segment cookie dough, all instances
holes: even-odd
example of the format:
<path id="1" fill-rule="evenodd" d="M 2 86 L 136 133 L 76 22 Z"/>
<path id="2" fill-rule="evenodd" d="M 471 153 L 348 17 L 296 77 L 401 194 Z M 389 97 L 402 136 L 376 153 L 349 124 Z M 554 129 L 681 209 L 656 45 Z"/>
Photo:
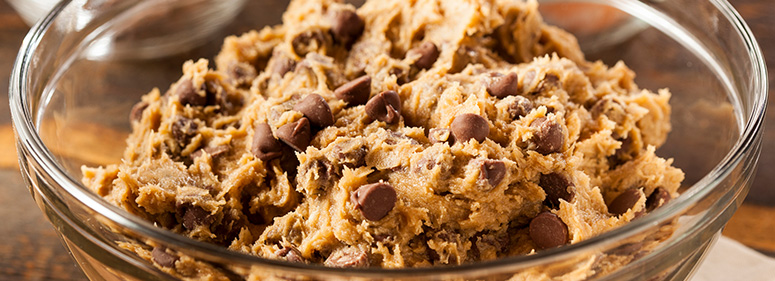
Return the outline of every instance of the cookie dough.
<path id="1" fill-rule="evenodd" d="M 676 196 L 684 174 L 654 152 L 670 132 L 669 90 L 641 90 L 633 81 L 634 73 L 621 62 L 611 66 L 585 60 L 573 35 L 543 23 L 535 1 L 489 0 L 390 0 L 368 1 L 360 8 L 328 0 L 294 0 L 283 17 L 283 24 L 227 38 L 213 63 L 204 59 L 184 63 L 182 77 L 164 92 L 154 88 L 131 112 L 132 131 L 122 163 L 101 167 L 83 167 L 83 183 L 112 203 L 161 227 L 189 237 L 262 257 L 338 267 L 374 267 L 395 268 L 467 263 L 535 252 L 585 240 L 635 219 Z M 165 249 L 138 249 L 168 271 L 191 267 Z"/>

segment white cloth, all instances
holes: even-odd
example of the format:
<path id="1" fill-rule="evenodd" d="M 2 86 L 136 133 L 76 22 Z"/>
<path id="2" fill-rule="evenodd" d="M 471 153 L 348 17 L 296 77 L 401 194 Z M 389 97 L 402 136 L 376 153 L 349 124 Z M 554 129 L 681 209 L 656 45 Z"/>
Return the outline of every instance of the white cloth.
<path id="1" fill-rule="evenodd" d="M 704 260 L 699 266 L 694 275 L 690 280 L 693 281 L 723 281 L 734 280 L 757 281 L 775 281 L 775 259 L 771 258 L 751 249 L 736 241 L 726 237 L 721 236 L 716 243 L 711 248 Z"/>

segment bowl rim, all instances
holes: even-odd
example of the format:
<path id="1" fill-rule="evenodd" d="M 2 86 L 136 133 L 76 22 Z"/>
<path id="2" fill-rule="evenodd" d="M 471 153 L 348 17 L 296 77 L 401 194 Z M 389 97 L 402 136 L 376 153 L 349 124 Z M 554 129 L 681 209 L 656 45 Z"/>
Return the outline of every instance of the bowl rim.
<path id="1" fill-rule="evenodd" d="M 453 266 L 440 266 L 392 269 L 378 268 L 359 268 L 343 270 L 316 264 L 293 263 L 259 257 L 229 250 L 223 247 L 195 240 L 158 227 L 111 204 L 82 184 L 65 171 L 45 145 L 36 130 L 33 109 L 28 108 L 29 102 L 27 92 L 29 80 L 28 71 L 34 59 L 33 55 L 41 40 L 57 17 L 73 0 L 64 0 L 57 4 L 47 16 L 34 25 L 23 41 L 12 70 L 9 88 L 9 98 L 12 121 L 17 137 L 17 151 L 24 152 L 38 164 L 41 170 L 36 170 L 54 180 L 53 184 L 63 189 L 85 207 L 134 232 L 155 241 L 162 241 L 169 247 L 194 256 L 206 255 L 208 260 L 243 265 L 259 265 L 306 274 L 335 274 L 339 276 L 364 276 L 401 277 L 434 274 L 451 274 L 485 272 L 492 273 L 515 266 L 522 267 L 543 264 L 548 261 L 567 258 L 623 237 L 627 237 L 658 224 L 690 207 L 713 190 L 733 169 L 759 143 L 766 109 L 768 88 L 767 70 L 761 50 L 749 27 L 726 0 L 709 0 L 733 26 L 745 45 L 754 81 L 752 88 L 753 96 L 751 112 L 742 112 L 745 122 L 737 140 L 723 159 L 707 174 L 682 194 L 664 206 L 637 220 L 578 243 L 542 251 L 529 255 L 506 257 L 494 260 Z M 26 165 L 20 156 L 20 165 Z"/>

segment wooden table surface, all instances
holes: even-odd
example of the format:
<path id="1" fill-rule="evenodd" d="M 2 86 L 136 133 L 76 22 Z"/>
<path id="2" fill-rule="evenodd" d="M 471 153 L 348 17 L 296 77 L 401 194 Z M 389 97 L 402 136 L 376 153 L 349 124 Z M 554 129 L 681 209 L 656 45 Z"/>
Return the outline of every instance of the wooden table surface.
<path id="1" fill-rule="evenodd" d="M 3 221 L 0 225 L 0 280 L 86 280 L 66 251 L 50 224 L 44 218 L 34 202 L 22 180 L 18 169 L 9 111 L 8 102 L 0 102 L 0 217 Z M 764 130 L 764 145 L 759 163 L 759 169 L 750 192 L 744 204 L 732 218 L 723 234 L 770 256 L 775 256 L 775 187 L 775 169 L 775 114 L 772 109 L 775 99 L 771 97 L 766 122 L 770 126 Z M 750 26 L 764 51 L 765 58 L 769 62 L 770 84 L 770 95 L 775 88 L 773 79 L 775 72 L 775 3 L 770 0 L 730 0 Z M 8 79 L 16 54 L 24 36 L 29 28 L 16 14 L 5 1 L 0 1 L 0 96 L 6 101 L 8 85 Z"/>

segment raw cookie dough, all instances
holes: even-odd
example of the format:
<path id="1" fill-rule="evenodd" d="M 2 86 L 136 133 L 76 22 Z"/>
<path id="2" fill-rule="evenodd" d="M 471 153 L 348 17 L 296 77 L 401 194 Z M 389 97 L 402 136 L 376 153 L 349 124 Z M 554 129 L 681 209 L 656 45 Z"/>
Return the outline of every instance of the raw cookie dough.
<path id="1" fill-rule="evenodd" d="M 652 91 L 637 88 L 633 72 L 620 62 L 611 67 L 585 60 L 573 35 L 543 23 L 535 1 L 391 0 L 368 1 L 360 8 L 332 1 L 294 0 L 283 17 L 283 24 L 227 38 L 213 68 L 206 59 L 184 63 L 182 77 L 165 92 L 154 89 L 132 110 L 132 130 L 122 163 L 97 168 L 83 167 L 83 182 L 110 202 L 158 225 L 186 236 L 262 257 L 338 267 L 368 266 L 394 268 L 466 263 L 526 254 L 587 239 L 628 222 L 675 197 L 684 173 L 653 153 L 670 132 L 669 90 Z M 158 249 L 137 249 L 168 271 L 185 264 Z"/>

